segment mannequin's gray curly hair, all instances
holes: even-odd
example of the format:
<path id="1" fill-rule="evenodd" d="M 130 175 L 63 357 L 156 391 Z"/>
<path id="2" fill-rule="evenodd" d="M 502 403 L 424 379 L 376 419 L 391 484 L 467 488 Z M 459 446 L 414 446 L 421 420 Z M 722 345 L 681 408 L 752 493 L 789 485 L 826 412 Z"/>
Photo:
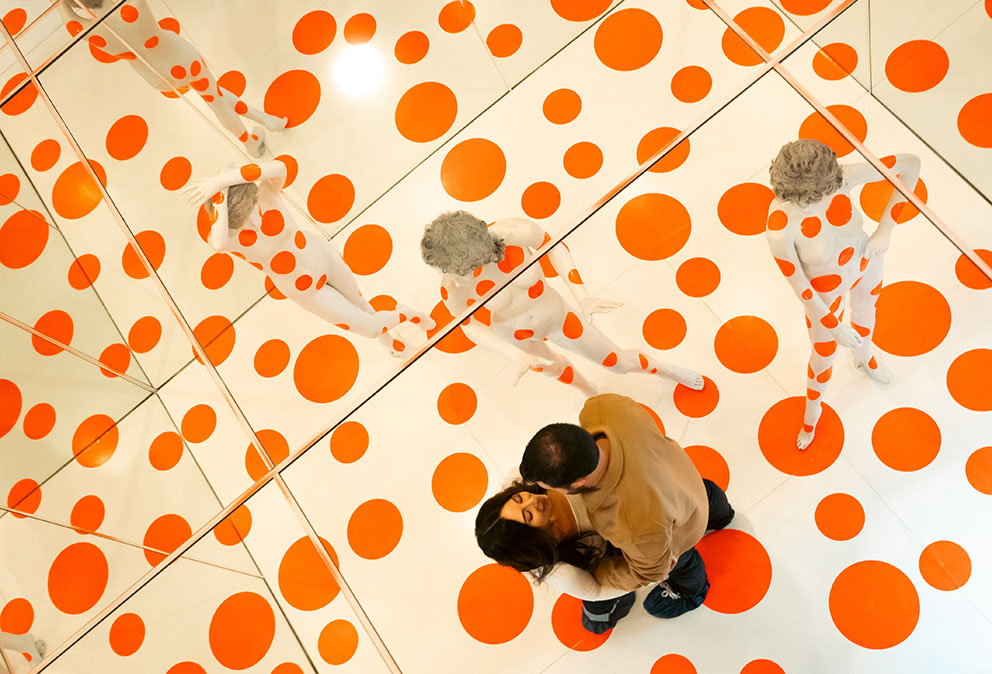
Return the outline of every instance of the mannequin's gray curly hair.
<path id="1" fill-rule="evenodd" d="M 231 229 L 240 229 L 245 223 L 258 202 L 258 186 L 252 182 L 233 185 L 228 188 L 228 224 Z"/>
<path id="2" fill-rule="evenodd" d="M 493 238 L 489 232 L 486 222 L 465 211 L 444 212 L 426 227 L 421 242 L 421 251 L 424 262 L 444 272 L 462 276 L 468 275 L 479 266 L 492 262 L 502 261 L 505 248 L 504 242 Z"/>
<path id="3" fill-rule="evenodd" d="M 775 194 L 780 200 L 795 203 L 802 207 L 816 202 L 839 189 L 843 181 L 843 174 L 835 153 L 830 147 L 818 141 L 810 139 L 802 139 L 783 145 L 769 169 L 771 185 Z"/>

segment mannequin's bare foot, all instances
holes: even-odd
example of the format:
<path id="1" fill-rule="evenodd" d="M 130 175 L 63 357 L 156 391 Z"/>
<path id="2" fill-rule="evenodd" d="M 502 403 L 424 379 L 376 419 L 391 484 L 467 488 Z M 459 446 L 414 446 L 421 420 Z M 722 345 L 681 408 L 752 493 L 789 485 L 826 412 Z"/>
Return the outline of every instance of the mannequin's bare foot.
<path id="1" fill-rule="evenodd" d="M 796 445 L 799 450 L 803 450 L 807 449 L 814 439 L 815 428 L 806 432 L 805 427 L 797 437 Z"/>
<path id="2" fill-rule="evenodd" d="M 855 353 L 854 356 L 856 367 L 875 381 L 882 384 L 887 384 L 891 382 L 892 378 L 890 370 L 881 362 L 879 354 L 865 354 Z M 869 357 L 865 361 L 865 355 Z"/>
<path id="3" fill-rule="evenodd" d="M 702 375 L 690 369 L 672 365 L 665 365 L 660 367 L 660 374 L 673 379 L 693 390 L 703 390 L 705 383 Z"/>
<path id="4" fill-rule="evenodd" d="M 255 157 L 262 157 L 266 149 L 265 142 L 265 129 L 260 126 L 255 126 L 251 131 L 248 138 L 244 143 L 246 148 L 251 155 Z"/>
<path id="5" fill-rule="evenodd" d="M 413 324 L 418 326 L 426 331 L 433 330 L 436 326 L 436 322 L 428 315 L 413 309 L 400 303 L 397 307 L 401 313 L 407 317 L 406 320 Z"/>

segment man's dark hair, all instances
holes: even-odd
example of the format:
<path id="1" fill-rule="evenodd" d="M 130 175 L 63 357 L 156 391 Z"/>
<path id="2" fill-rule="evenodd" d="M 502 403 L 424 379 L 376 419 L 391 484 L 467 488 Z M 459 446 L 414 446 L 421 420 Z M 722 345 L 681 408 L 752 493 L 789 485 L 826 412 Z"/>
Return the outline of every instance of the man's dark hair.
<path id="1" fill-rule="evenodd" d="M 599 461 L 599 449 L 592 435 L 578 425 L 563 423 L 555 423 L 546 426 L 537 432 L 527 444 L 520 466 L 521 477 L 528 482 L 540 482 L 554 488 L 566 488 L 577 480 L 590 474 L 596 469 Z"/>

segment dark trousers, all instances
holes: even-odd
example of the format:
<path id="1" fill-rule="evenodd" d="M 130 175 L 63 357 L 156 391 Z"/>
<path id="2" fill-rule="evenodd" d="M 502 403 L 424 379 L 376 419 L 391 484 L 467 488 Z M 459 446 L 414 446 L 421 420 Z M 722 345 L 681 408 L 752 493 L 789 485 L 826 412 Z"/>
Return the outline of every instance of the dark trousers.
<path id="1" fill-rule="evenodd" d="M 669 618 L 680 615 L 701 605 L 709 588 L 703 559 L 693 547 L 679 557 L 667 580 L 668 589 L 659 585 L 652 589 L 645 599 L 644 606 L 648 613 L 657 617 Z M 582 626 L 593 633 L 601 633 L 611 628 L 629 612 L 635 600 L 635 593 L 631 592 L 618 598 L 600 601 L 583 601 Z M 734 517 L 734 512 L 727 499 L 725 492 L 712 481 L 703 479 L 709 503 L 707 529 L 721 529 L 727 526 Z"/>

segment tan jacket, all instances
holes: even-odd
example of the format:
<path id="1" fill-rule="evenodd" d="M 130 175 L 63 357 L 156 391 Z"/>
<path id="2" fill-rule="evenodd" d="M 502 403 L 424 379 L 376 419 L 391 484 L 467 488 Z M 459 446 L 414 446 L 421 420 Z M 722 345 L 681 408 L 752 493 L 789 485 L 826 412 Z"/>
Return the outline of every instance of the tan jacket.
<path id="1" fill-rule="evenodd" d="M 591 570 L 599 583 L 629 590 L 666 579 L 675 559 L 695 545 L 704 534 L 708 518 L 708 500 L 703 482 L 687 454 L 677 443 L 662 434 L 649 414 L 634 399 L 614 394 L 604 394 L 588 399 L 579 416 L 579 425 L 593 435 L 604 433 L 610 442 L 611 452 L 609 465 L 596 490 L 580 495 L 595 531 L 622 551 L 623 557 L 605 557 Z"/>

